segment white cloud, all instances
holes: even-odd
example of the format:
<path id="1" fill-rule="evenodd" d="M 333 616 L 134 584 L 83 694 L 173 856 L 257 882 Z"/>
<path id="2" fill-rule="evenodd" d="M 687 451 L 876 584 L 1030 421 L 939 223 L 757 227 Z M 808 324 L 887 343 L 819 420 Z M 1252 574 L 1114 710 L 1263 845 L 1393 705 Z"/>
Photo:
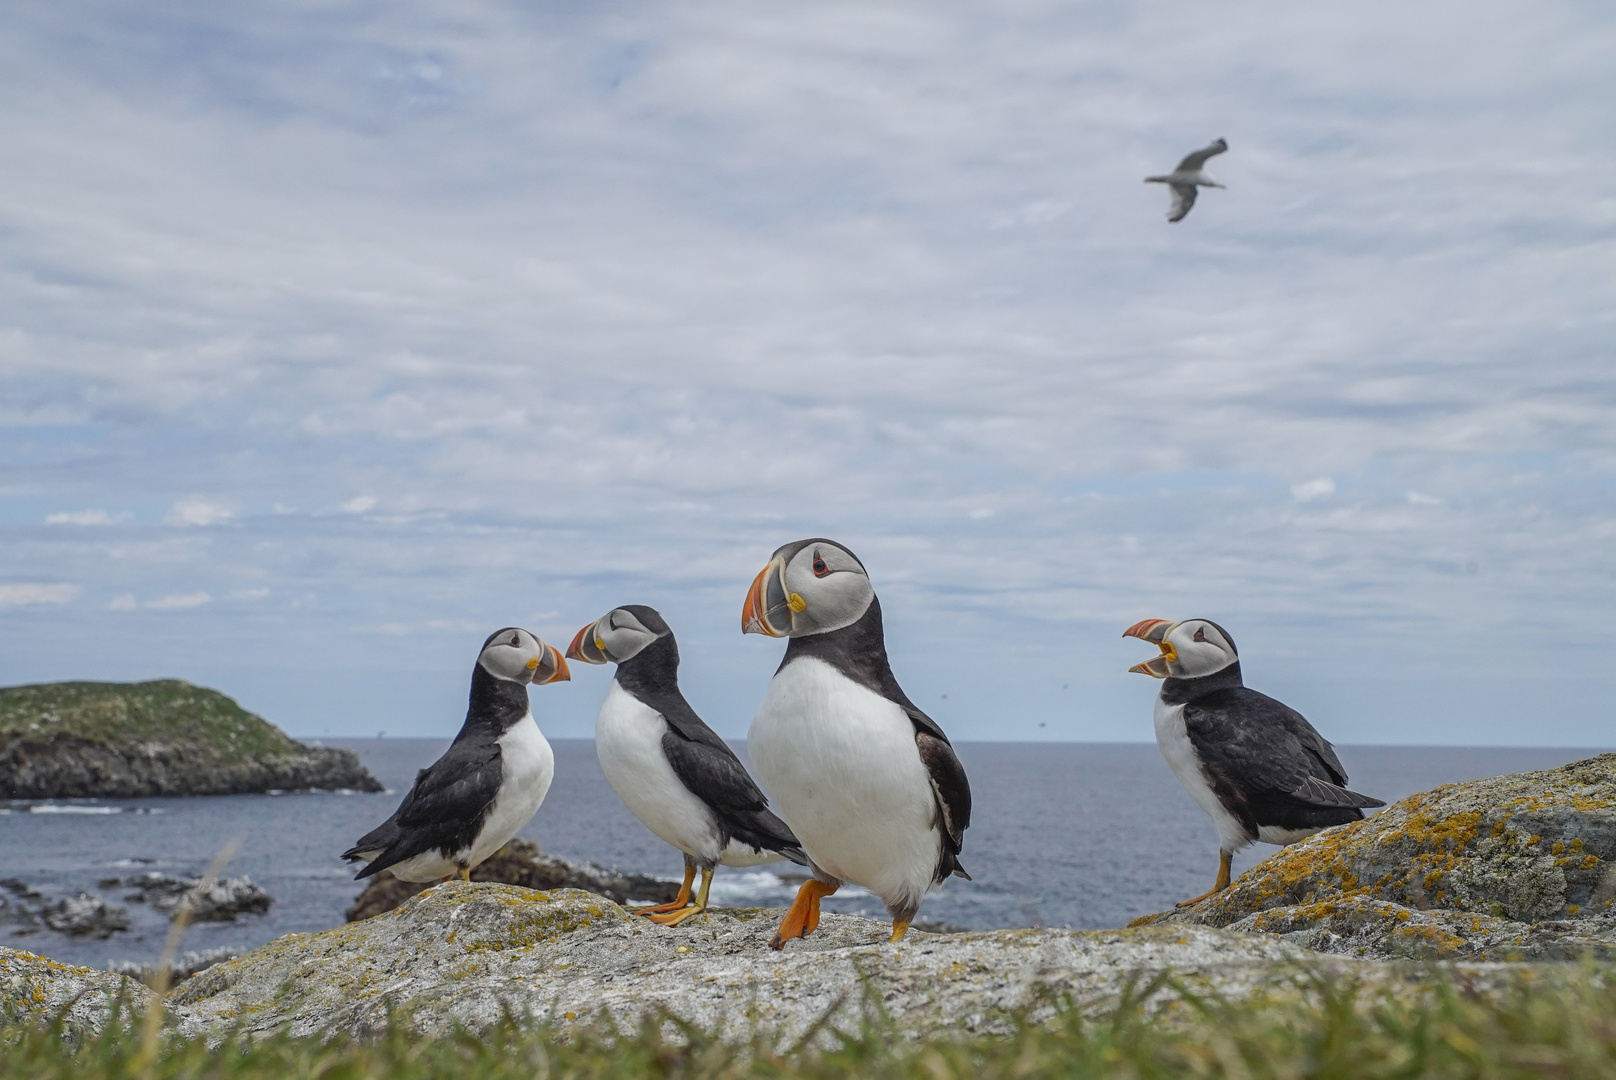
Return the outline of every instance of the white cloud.
<path id="1" fill-rule="evenodd" d="M 211 598 L 207 592 L 200 591 L 184 594 L 172 594 L 144 603 L 146 608 L 161 610 L 179 610 L 195 608 L 208 604 Z"/>
<path id="2" fill-rule="evenodd" d="M 341 509 L 346 512 L 356 514 L 362 514 L 372 509 L 379 503 L 375 497 L 364 495 L 349 499 L 341 504 Z"/>
<path id="3" fill-rule="evenodd" d="M 0 607 L 65 604 L 75 599 L 80 593 L 80 586 L 72 584 L 11 583 L 0 585 Z"/>
<path id="4" fill-rule="evenodd" d="M 1329 496 L 1335 492 L 1336 486 L 1332 478 L 1328 477 L 1321 477 L 1292 485 L 1291 490 L 1294 498 L 1299 502 L 1306 502 Z"/>
<path id="5" fill-rule="evenodd" d="M 247 589 L 235 590 L 230 594 L 233 599 L 256 600 L 265 598 L 269 596 L 272 590 L 266 587 L 256 587 Z"/>
<path id="6" fill-rule="evenodd" d="M 1016 716 L 1043 666 L 1082 665 L 1101 648 L 1073 627 L 1191 611 L 1222 612 L 1255 666 L 1283 625 L 1378 635 L 1456 610 L 1513 632 L 1466 654 L 1490 678 L 1555 669 L 1563 643 L 1541 626 L 1594 624 L 1616 599 L 1616 571 L 1585 555 L 1608 546 L 1616 401 L 1606 392 L 1616 296 L 1616 206 L 1585 178 L 1616 175 L 1609 6 L 1370 1 L 1340 11 L 1261 0 L 1229 11 L 1179 0 L 1094 8 L 1038 3 L 987 9 L 900 0 L 745 10 L 706 1 L 559 16 L 546 7 L 399 0 L 335 24 L 272 5 L 183 1 L 158 16 L 39 4 L 0 41 L 0 230 L 0 395 L 32 418 L 4 441 L 7 574 L 150 596 L 178 581 L 254 581 L 286 604 L 209 607 L 185 646 L 199 656 L 256 631 L 265 665 L 340 654 L 352 626 L 407 632 L 387 661 L 419 671 L 442 655 L 429 621 L 491 628 L 540 606 L 571 627 L 629 599 L 651 600 L 679 627 L 697 696 L 751 685 L 708 658 L 756 658 L 758 642 L 732 642 L 737 594 L 779 542 L 830 532 L 870 561 L 895 635 L 969 635 Z M 1140 181 L 1218 134 L 1232 145 L 1192 215 L 1169 227 L 1163 192 Z M 184 529 L 38 530 L 48 506 L 165 507 Z M 35 615 L 0 643 L 15 671 L 49 667 L 78 628 L 64 608 L 51 638 Z M 1382 657 L 1388 676 L 1433 665 L 1441 636 L 1410 633 Z M 1010 619 L 1049 621 L 1062 650 L 1038 660 Z M 1290 668 L 1303 685 L 1333 676 L 1316 656 Z M 999 733 L 986 718 L 964 717 L 961 738 Z M 1193 522 L 1196 558 L 1167 547 Z M 1351 476 L 1350 499 L 1316 485 Z M 1437 510 L 1407 493 L 1442 492 Z"/>
<path id="7" fill-rule="evenodd" d="M 194 495 L 176 501 L 165 519 L 165 524 L 184 527 L 211 526 L 228 520 L 233 516 L 231 510 L 225 506 L 200 496 Z"/>
<path id="8" fill-rule="evenodd" d="M 114 611 L 132 611 L 137 609 L 138 605 L 137 598 L 132 594 L 126 593 L 117 596 L 109 603 L 108 609 Z"/>
<path id="9" fill-rule="evenodd" d="M 99 526 L 112 524 L 127 519 L 127 514 L 114 515 L 104 510 L 96 509 L 87 509 L 78 511 L 53 512 L 46 516 L 45 523 L 55 525 Z"/>
<path id="10" fill-rule="evenodd" d="M 1412 505 L 1427 506 L 1441 505 L 1443 501 L 1441 498 L 1415 491 L 1407 491 L 1406 496 L 1407 502 Z"/>

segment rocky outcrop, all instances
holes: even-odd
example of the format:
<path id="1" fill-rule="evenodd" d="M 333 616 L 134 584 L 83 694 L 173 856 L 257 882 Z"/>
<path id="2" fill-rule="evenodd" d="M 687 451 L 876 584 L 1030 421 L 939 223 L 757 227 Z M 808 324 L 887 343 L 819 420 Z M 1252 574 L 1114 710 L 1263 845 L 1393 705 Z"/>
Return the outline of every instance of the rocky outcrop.
<path id="1" fill-rule="evenodd" d="M 508 884 L 537 890 L 576 889 L 599 894 L 621 905 L 630 902 L 666 903 L 676 898 L 678 884 L 647 875 L 622 873 L 589 863 L 575 863 L 541 852 L 531 840 L 513 839 L 471 872 L 472 880 Z M 368 880 L 367 886 L 345 913 L 349 923 L 390 911 L 430 887 L 429 883 L 404 882 L 384 869 Z"/>
<path id="2" fill-rule="evenodd" d="M 121 999 L 125 1006 L 143 1007 L 151 994 L 146 987 L 122 975 L 72 966 L 0 946 L 0 1026 L 10 1023 L 56 1024 L 71 1041 L 101 1032 Z"/>
<path id="3" fill-rule="evenodd" d="M 1123 931 L 1013 930 L 947 935 L 912 932 L 901 944 L 887 944 L 888 924 L 828 913 L 814 935 L 777 953 L 766 946 L 783 912 L 774 909 L 715 910 L 672 929 L 653 924 L 594 894 L 454 881 L 434 887 L 393 912 L 322 933 L 291 935 L 197 975 L 174 991 L 168 1002 L 182 1024 L 207 1033 L 238 1024 L 250 1032 L 374 1034 L 391 1018 L 430 1035 L 450 1032 L 457 1023 L 481 1029 L 506 1016 L 548 1018 L 564 1029 L 608 1017 L 628 1025 L 665 1012 L 727 1035 L 745 1037 L 755 1024 L 786 1039 L 799 1036 L 830 1012 L 837 1028 L 857 1025 L 868 986 L 881 1007 L 902 1029 L 917 1032 L 946 1028 L 969 1032 L 1008 1030 L 1011 1014 L 1063 995 L 1098 1009 L 1113 1000 L 1132 976 L 1171 969 L 1189 987 L 1240 995 L 1271 982 L 1276 967 L 1308 955 L 1306 950 L 1266 935 L 1238 934 L 1201 927 L 1156 927 Z M 1357 971 L 1375 966 L 1337 959 L 1322 962 Z"/>
<path id="4" fill-rule="evenodd" d="M 1323 952 L 1382 958 L 1560 959 L 1583 955 L 1616 958 L 1616 753 L 1557 768 L 1449 785 L 1410 797 L 1365 820 L 1332 829 L 1284 849 L 1246 873 L 1226 891 L 1190 908 L 1137 920 L 1137 924 L 1197 925 L 1274 934 Z"/>
<path id="5" fill-rule="evenodd" d="M 306 746 L 218 692 L 173 679 L 129 684 L 71 682 L 0 689 L 0 798 L 134 797 L 168 795 L 229 794 L 316 788 L 379 791 L 383 789 L 351 750 Z"/>
<path id="6" fill-rule="evenodd" d="M 109 904 L 104 900 L 84 892 L 52 900 L 17 878 L 0 879 L 0 887 L 11 893 L 11 897 L 0 897 L 0 923 L 10 923 L 16 928 L 11 932 L 16 936 L 26 936 L 36 931 L 42 926 L 73 937 L 93 937 L 104 939 L 130 926 L 126 909 Z"/>
<path id="7" fill-rule="evenodd" d="M 215 879 L 204 888 L 202 880 L 154 872 L 147 872 L 124 879 L 104 879 L 99 883 L 102 888 L 128 887 L 135 890 L 125 898 L 131 902 L 146 904 L 163 914 L 172 914 L 185 902 L 191 907 L 190 922 L 234 921 L 241 914 L 261 914 L 267 912 L 274 899 L 246 876 Z"/>

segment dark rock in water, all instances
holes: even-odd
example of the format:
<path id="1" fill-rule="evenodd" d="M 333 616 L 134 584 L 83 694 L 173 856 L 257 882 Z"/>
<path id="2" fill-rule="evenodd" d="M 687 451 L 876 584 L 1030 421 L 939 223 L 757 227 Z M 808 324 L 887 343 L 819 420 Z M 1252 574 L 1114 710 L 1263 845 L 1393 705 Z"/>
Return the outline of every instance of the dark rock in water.
<path id="1" fill-rule="evenodd" d="M 471 873 L 472 880 L 502 883 L 543 890 L 570 888 L 598 893 L 619 904 L 634 901 L 664 903 L 672 901 L 678 893 L 678 884 L 646 875 L 620 873 L 588 863 L 575 863 L 542 853 L 532 841 L 513 839 Z M 377 873 L 346 913 L 347 921 L 356 922 L 391 910 L 430 887 L 431 883 L 405 883 L 384 870 Z"/>
<path id="2" fill-rule="evenodd" d="M 180 877 L 154 872 L 149 872 L 124 879 L 105 879 L 100 885 L 105 888 L 122 886 L 136 889 L 125 898 L 131 902 L 145 904 L 162 913 L 174 913 L 183 902 L 192 905 L 192 922 L 233 921 L 240 914 L 263 914 L 271 905 L 274 899 L 246 876 L 216 879 L 206 890 L 199 890 L 201 879 Z"/>
<path id="3" fill-rule="evenodd" d="M 38 915 L 49 928 L 76 938 L 92 936 L 103 939 L 130 927 L 127 913 L 124 908 L 111 906 L 100 898 L 82 892 L 73 897 L 65 898 L 43 905 Z"/>
<path id="4" fill-rule="evenodd" d="M 75 682 L 13 687 L 0 690 L 0 797 L 21 799 L 258 793 L 272 790 L 317 789 L 383 790 L 351 750 L 303 745 L 218 692 L 174 679 L 128 684 Z"/>
<path id="5" fill-rule="evenodd" d="M 46 927 L 73 936 L 93 936 L 105 938 L 115 932 L 127 929 L 129 924 L 126 911 L 83 893 L 48 903 L 43 893 L 16 878 L 0 879 L 0 887 L 11 893 L 13 898 L 0 897 L 0 923 L 11 924 L 13 936 L 28 936 Z"/>
<path id="6" fill-rule="evenodd" d="M 1181 911 L 1146 917 L 1135 923 L 1185 923 L 1277 934 L 1320 951 L 1377 958 L 1561 959 L 1584 955 L 1616 959 L 1616 753 L 1556 768 L 1449 785 L 1409 797 L 1366 820 L 1331 829 L 1286 848 L 1247 872 L 1225 892 Z"/>
<path id="7" fill-rule="evenodd" d="M 169 967 L 167 983 L 172 986 L 216 965 L 233 959 L 242 954 L 240 950 L 228 947 L 188 952 L 174 958 Z M 149 986 L 154 985 L 160 969 L 151 962 L 120 961 L 109 962 L 105 969 L 117 975 L 128 976 L 139 980 Z"/>

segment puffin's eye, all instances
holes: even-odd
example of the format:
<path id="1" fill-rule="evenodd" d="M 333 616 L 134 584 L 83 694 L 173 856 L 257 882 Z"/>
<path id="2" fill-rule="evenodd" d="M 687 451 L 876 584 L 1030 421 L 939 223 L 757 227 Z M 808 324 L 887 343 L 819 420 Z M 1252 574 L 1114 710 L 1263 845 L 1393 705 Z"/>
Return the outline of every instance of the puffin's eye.
<path id="1" fill-rule="evenodd" d="M 1193 637 L 1193 641 L 1198 642 L 1204 642 L 1207 640 L 1205 634 L 1205 627 L 1198 627 Z"/>
<path id="2" fill-rule="evenodd" d="M 832 572 L 819 553 L 816 550 L 812 564 L 812 570 L 816 577 L 823 577 Z"/>
<path id="3" fill-rule="evenodd" d="M 520 635 L 514 633 L 508 644 L 513 647 L 518 647 L 520 644 Z"/>

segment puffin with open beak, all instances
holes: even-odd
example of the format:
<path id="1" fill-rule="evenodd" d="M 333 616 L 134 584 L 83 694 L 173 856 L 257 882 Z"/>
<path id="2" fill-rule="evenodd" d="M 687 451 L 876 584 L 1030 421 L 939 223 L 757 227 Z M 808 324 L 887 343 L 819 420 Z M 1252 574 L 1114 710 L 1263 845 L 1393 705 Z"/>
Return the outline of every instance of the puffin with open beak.
<path id="1" fill-rule="evenodd" d="M 597 716 L 595 744 L 602 771 L 624 804 L 656 835 L 684 853 L 684 881 L 674 902 L 639 910 L 657 923 L 674 926 L 705 910 L 716 865 L 751 866 L 783 859 L 805 864 L 806 858 L 790 828 L 768 809 L 768 801 L 729 746 L 699 718 L 678 688 L 679 650 L 670 628 L 656 610 L 642 605 L 624 605 L 579 630 L 568 649 L 567 658 L 591 664 L 617 663 L 616 674 Z M 698 866 L 703 874 L 699 892 L 691 903 L 692 884 Z"/>
<path id="2" fill-rule="evenodd" d="M 885 648 L 880 605 L 863 564 L 844 546 L 819 537 L 781 546 L 752 584 L 742 610 L 742 632 L 789 638 L 785 655 L 750 726 L 747 747 L 757 775 L 805 849 L 815 876 L 804 884 L 770 944 L 776 949 L 818 927 L 820 900 L 848 881 L 863 887 L 884 901 L 893 920 L 892 942 L 902 940 L 925 894 L 952 875 L 970 879 L 958 860 L 972 805 L 967 777 L 943 730 L 907 697 L 892 674 Z"/>
<path id="3" fill-rule="evenodd" d="M 570 670 L 559 651 L 522 628 L 504 628 L 487 637 L 473 670 L 468 711 L 461 730 L 441 759 L 421 772 L 394 814 L 341 856 L 368 864 L 355 876 L 362 879 L 387 868 L 401 881 L 430 882 L 457 876 L 469 881 L 470 871 L 504 845 L 533 817 L 547 794 L 554 775 L 554 753 L 532 717 L 527 687 L 569 680 Z"/>
<path id="4" fill-rule="evenodd" d="M 1194 800 L 1214 820 L 1219 836 L 1220 866 L 1212 889 L 1177 906 L 1193 905 L 1230 885 L 1232 855 L 1256 841 L 1286 846 L 1329 827 L 1363 819 L 1363 808 L 1385 806 L 1384 801 L 1346 789 L 1348 777 L 1333 747 L 1299 713 L 1276 700 L 1244 686 L 1236 646 L 1226 630 L 1210 620 L 1145 619 L 1123 632 L 1158 646 L 1161 654 L 1128 669 L 1164 680 L 1154 710 L 1155 735 L 1162 755 Z"/>

